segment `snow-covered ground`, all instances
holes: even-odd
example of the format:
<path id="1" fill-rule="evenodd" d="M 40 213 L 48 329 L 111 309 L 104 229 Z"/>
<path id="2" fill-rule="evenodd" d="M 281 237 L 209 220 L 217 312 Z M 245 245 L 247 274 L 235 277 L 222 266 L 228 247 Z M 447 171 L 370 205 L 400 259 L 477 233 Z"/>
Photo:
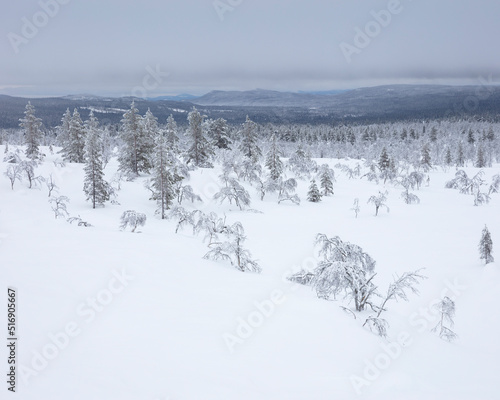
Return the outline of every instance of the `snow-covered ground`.
<path id="1" fill-rule="evenodd" d="M 498 399 L 498 361 L 500 354 L 500 320 L 497 309 L 500 278 L 498 262 L 485 266 L 479 258 L 478 243 L 486 223 L 496 246 L 500 241 L 500 194 L 493 195 L 489 205 L 473 207 L 473 197 L 443 187 L 456 170 L 430 172 L 430 184 L 416 192 L 422 203 L 407 206 L 400 197 L 401 189 L 387 184 L 389 213 L 382 209 L 376 218 L 368 198 L 383 188 L 361 179 L 348 180 L 337 168 L 335 195 L 315 204 L 305 201 L 309 181 L 299 182 L 301 205 L 279 204 L 271 195 L 262 202 L 251 187 L 253 213 L 211 200 L 217 186 L 217 170 L 201 169 L 192 173 L 190 183 L 205 203 L 185 206 L 226 215 L 229 222 L 241 221 L 248 237 L 246 244 L 263 269 L 261 274 L 240 273 L 228 263 L 203 260 L 207 245 L 187 227 L 175 235 L 175 222 L 155 218 L 155 206 L 143 184 L 144 178 L 122 183 L 116 204 L 93 210 L 83 195 L 83 165 L 54 166 L 57 157 L 44 148 L 47 157 L 36 173 L 46 178 L 52 172 L 60 194 L 69 197 L 68 212 L 94 225 L 86 228 L 53 217 L 46 187 L 31 189 L 17 181 L 13 191 L 6 176 L 0 178 L 0 288 L 4 293 L 0 324 L 7 342 L 7 286 L 18 289 L 18 384 L 15 398 L 25 400 L 156 400 L 209 400 L 444 399 Z M 310 288 L 293 284 L 283 278 L 303 267 L 313 269 L 316 256 L 313 243 L 317 232 L 358 244 L 377 261 L 377 284 L 383 293 L 395 275 L 422 268 L 428 278 L 419 285 L 420 296 L 410 294 L 410 302 L 389 303 L 385 317 L 390 324 L 388 341 L 362 327 L 369 310 L 354 319 L 339 307 L 347 302 L 319 300 Z M 460 337 L 455 343 L 445 342 L 430 330 L 439 321 L 431 306 L 447 295 L 456 301 L 455 331 Z M 148 214 L 147 224 L 136 233 L 119 230 L 119 215 L 130 209 Z M 7 348 L 2 344 L 0 370 L 7 372 Z M 360 198 L 361 212 L 357 219 L 351 209 L 354 198 Z M 498 165 L 485 170 L 488 183 L 500 170 Z M 117 166 L 114 158 L 105 170 L 110 180 Z M 0 398 L 8 398 L 6 382 Z M 327 160 L 333 167 L 339 160 Z M 2 174 L 8 165 L 0 163 Z"/>

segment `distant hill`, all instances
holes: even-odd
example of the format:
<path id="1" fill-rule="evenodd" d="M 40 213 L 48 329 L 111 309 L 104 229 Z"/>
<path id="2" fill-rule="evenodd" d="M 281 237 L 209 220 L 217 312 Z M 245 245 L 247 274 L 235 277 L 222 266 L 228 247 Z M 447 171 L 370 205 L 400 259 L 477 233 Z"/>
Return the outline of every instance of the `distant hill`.
<path id="1" fill-rule="evenodd" d="M 151 98 L 147 98 L 147 100 L 156 101 L 166 100 L 175 101 L 190 101 L 190 100 L 198 98 L 200 96 L 197 96 L 189 94 L 179 94 L 181 95 L 169 96 L 162 96 Z"/>
<path id="2" fill-rule="evenodd" d="M 149 107 L 162 125 L 171 113 L 179 125 L 187 124 L 187 114 L 195 106 L 209 118 L 224 118 L 231 124 L 243 123 L 247 114 L 257 123 L 305 123 L 309 124 L 359 122 L 380 122 L 413 119 L 425 119 L 449 117 L 449 116 L 500 119 L 500 86 L 450 86 L 428 85 L 391 85 L 350 90 L 315 93 L 293 93 L 258 89 L 249 91 L 214 91 L 198 98 L 192 97 L 187 100 L 187 95 L 173 96 L 177 100 L 157 98 L 148 100 L 130 97 L 112 98 L 87 95 L 77 95 L 61 97 L 29 99 L 0 95 L 0 128 L 17 128 L 28 100 L 36 107 L 37 116 L 41 117 L 46 128 L 50 128 L 58 125 L 66 109 L 78 108 L 84 120 L 92 109 L 102 124 L 118 124 L 133 100 L 139 110 L 143 115 Z"/>

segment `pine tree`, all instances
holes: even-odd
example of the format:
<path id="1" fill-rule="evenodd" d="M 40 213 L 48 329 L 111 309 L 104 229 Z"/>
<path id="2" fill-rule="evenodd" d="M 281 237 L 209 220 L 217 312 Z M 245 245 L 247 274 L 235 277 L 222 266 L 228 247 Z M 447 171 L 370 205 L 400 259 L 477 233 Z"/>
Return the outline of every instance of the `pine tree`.
<path id="1" fill-rule="evenodd" d="M 274 133 L 271 139 L 271 145 L 266 157 L 265 167 L 269 170 L 270 177 L 273 181 L 277 181 L 281 177 L 283 173 L 283 164 L 280 158 L 280 152 L 277 145 L 276 135 Z"/>
<path id="2" fill-rule="evenodd" d="M 121 120 L 120 135 L 123 143 L 121 147 L 118 159 L 119 161 L 119 170 L 124 173 L 138 176 L 140 172 L 148 172 L 150 165 L 148 157 L 150 155 L 142 152 L 144 148 L 142 117 L 139 114 L 134 102 L 132 102 L 130 110 L 123 114 L 123 119 Z"/>
<path id="3" fill-rule="evenodd" d="M 486 166 L 486 162 L 483 147 L 482 145 L 478 147 L 476 158 L 475 167 L 480 168 L 485 168 Z"/>
<path id="4" fill-rule="evenodd" d="M 98 121 L 91 110 L 89 118 L 85 123 L 86 137 L 84 149 L 85 162 L 84 173 L 85 171 L 84 191 L 87 196 L 87 200 L 91 200 L 94 210 L 97 205 L 102 205 L 109 200 L 110 195 L 109 184 L 104 180 L 104 176 L 102 158 L 102 149 L 101 134 L 98 125 Z"/>
<path id="5" fill-rule="evenodd" d="M 176 193 L 175 184 L 180 178 L 175 173 L 174 166 L 175 162 L 173 154 L 170 150 L 169 147 L 168 139 L 159 132 L 155 140 L 155 144 L 153 164 L 153 176 L 151 180 L 152 200 L 156 200 L 158 207 L 157 211 L 160 215 L 162 220 L 166 218 L 166 212 L 170 207 L 177 194 Z"/>
<path id="6" fill-rule="evenodd" d="M 242 139 L 241 143 L 239 147 L 244 156 L 250 159 L 256 164 L 263 153 L 257 143 L 257 138 L 256 125 L 247 114 L 246 121 L 243 125 L 243 129 L 241 133 Z"/>
<path id="7" fill-rule="evenodd" d="M 83 163 L 85 160 L 84 156 L 85 136 L 85 128 L 83 122 L 77 109 L 75 108 L 69 124 L 69 132 L 68 139 L 66 143 L 66 147 L 63 148 L 63 157 L 65 161 L 77 163 Z"/>
<path id="8" fill-rule="evenodd" d="M 210 160 L 213 153 L 212 149 L 208 141 L 204 136 L 202 127 L 204 116 L 203 117 L 194 106 L 193 109 L 188 115 L 189 126 L 190 146 L 186 153 L 186 164 L 192 163 L 195 167 L 212 167 Z"/>
<path id="9" fill-rule="evenodd" d="M 24 114 L 24 118 L 20 119 L 20 126 L 24 131 L 24 143 L 26 147 L 25 153 L 28 158 L 33 161 L 41 160 L 43 158 L 43 154 L 40 152 L 39 148 L 42 137 L 42 133 L 40 129 L 42 125 L 42 121 L 35 116 L 35 108 L 29 101 L 26 106 Z"/>
<path id="10" fill-rule="evenodd" d="M 482 236 L 480 241 L 479 246 L 480 259 L 484 259 L 486 264 L 491 263 L 495 260 L 494 259 L 492 255 L 491 256 L 493 249 L 493 244 L 490 233 L 487 228 L 487 226 L 485 226 L 482 232 Z"/>
<path id="11" fill-rule="evenodd" d="M 450 166 L 452 163 L 453 162 L 450 148 L 448 147 L 447 146 L 446 150 L 444 162 L 446 166 Z"/>
<path id="12" fill-rule="evenodd" d="M 437 131 L 436 127 L 433 126 L 431 129 L 430 136 L 430 141 L 432 142 L 436 142 L 437 140 Z"/>
<path id="13" fill-rule="evenodd" d="M 230 149 L 231 141 L 229 137 L 227 121 L 222 118 L 210 122 L 208 134 L 212 141 L 213 146 L 222 149 Z"/>
<path id="14" fill-rule="evenodd" d="M 333 183 L 335 180 L 334 171 L 326 164 L 325 164 L 320 167 L 320 186 L 322 190 L 322 195 L 326 196 L 335 194 L 334 193 L 333 188 Z"/>
<path id="15" fill-rule="evenodd" d="M 384 147 L 379 158 L 378 165 L 379 171 L 380 169 L 381 176 L 384 180 L 384 185 L 389 177 L 390 177 L 391 173 L 391 161 L 388 155 L 386 147 Z"/>
<path id="16" fill-rule="evenodd" d="M 316 180 L 312 180 L 310 185 L 309 188 L 307 197 L 308 201 L 313 202 L 317 202 L 321 201 L 321 193 L 320 193 L 315 181 Z"/>
<path id="17" fill-rule="evenodd" d="M 465 159 L 462 142 L 459 142 L 458 147 L 456 161 L 456 166 L 459 167 L 464 167 L 465 163 Z"/>
<path id="18" fill-rule="evenodd" d="M 177 133 L 177 125 L 175 120 L 172 114 L 168 117 L 167 121 L 166 132 L 166 139 L 168 147 L 175 155 L 179 152 L 178 142 L 179 144 L 179 139 Z"/>
<path id="19" fill-rule="evenodd" d="M 62 148 L 61 152 L 64 158 L 64 155 L 65 149 L 68 145 L 70 130 L 70 125 L 72 116 L 70 111 L 68 107 L 67 109 L 63 116 L 61 120 L 61 125 L 58 127 L 57 132 L 58 133 L 57 138 L 59 144 Z"/>
<path id="20" fill-rule="evenodd" d="M 143 167 L 145 172 L 149 171 L 152 166 L 152 161 L 155 145 L 155 139 L 159 131 L 158 122 L 157 118 L 153 115 L 149 108 L 146 113 L 142 120 L 142 132 L 140 144 L 139 149 L 142 156 L 143 162 Z"/>
<path id="21" fill-rule="evenodd" d="M 475 139 L 473 130 L 471 129 L 469 129 L 468 133 L 467 140 L 470 145 L 473 145 L 475 143 Z"/>
<path id="22" fill-rule="evenodd" d="M 421 151 L 421 159 L 420 164 L 424 171 L 427 172 L 432 169 L 431 159 L 429 146 L 426 144 L 424 144 Z"/>

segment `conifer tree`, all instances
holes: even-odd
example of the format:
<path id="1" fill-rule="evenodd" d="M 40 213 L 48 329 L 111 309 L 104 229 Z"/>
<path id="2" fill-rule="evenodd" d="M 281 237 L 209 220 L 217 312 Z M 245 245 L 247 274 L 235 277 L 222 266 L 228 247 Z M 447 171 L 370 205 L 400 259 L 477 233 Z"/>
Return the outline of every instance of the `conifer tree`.
<path id="1" fill-rule="evenodd" d="M 465 159 L 462 142 L 459 142 L 457 151 L 456 164 L 457 167 L 464 167 L 465 163 Z"/>
<path id="2" fill-rule="evenodd" d="M 217 120 L 210 122 L 208 134 L 212 141 L 213 146 L 222 149 L 230 149 L 231 141 L 229 138 L 229 128 L 226 120 L 222 118 L 218 118 Z"/>
<path id="3" fill-rule="evenodd" d="M 379 158 L 378 165 L 378 167 L 380 171 L 381 176 L 384 180 L 384 185 L 389 177 L 390 177 L 391 173 L 391 161 L 388 155 L 386 147 L 384 147 Z"/>
<path id="4" fill-rule="evenodd" d="M 144 171 L 147 172 L 152 166 L 152 161 L 155 145 L 155 139 L 159 131 L 158 122 L 157 118 L 153 114 L 148 107 L 148 109 L 146 113 L 142 120 L 142 139 L 139 148 L 141 154 L 144 161 Z"/>
<path id="5" fill-rule="evenodd" d="M 241 143 L 239 147 L 244 156 L 252 160 L 252 162 L 257 163 L 262 154 L 261 150 L 257 143 L 257 127 L 256 123 L 251 120 L 247 114 L 245 123 L 243 125 L 243 129 L 241 133 L 242 139 Z"/>
<path id="6" fill-rule="evenodd" d="M 142 118 L 139 114 L 134 102 L 132 102 L 130 110 L 123 114 L 123 119 L 121 120 L 120 135 L 123 143 L 121 147 L 118 159 L 119 161 L 119 170 L 124 173 L 138 176 L 140 172 L 148 172 L 150 166 L 149 153 L 144 153 L 145 143 L 143 129 Z"/>
<path id="7" fill-rule="evenodd" d="M 479 146 L 477 151 L 476 158 L 475 167 L 480 168 L 484 168 L 486 167 L 486 163 L 483 146 Z"/>
<path id="8" fill-rule="evenodd" d="M 75 108 L 69 124 L 69 133 L 65 148 L 63 148 L 63 157 L 65 161 L 77 163 L 83 163 L 85 160 L 84 156 L 85 136 L 85 128 L 83 122 L 77 109 Z"/>
<path id="9" fill-rule="evenodd" d="M 190 146 L 187 151 L 185 156 L 187 165 L 191 163 L 197 167 L 212 167 L 210 160 L 213 153 L 212 149 L 207 139 L 205 138 L 202 127 L 204 116 L 203 117 L 194 106 L 193 109 L 188 115 L 189 126 Z"/>
<path id="10" fill-rule="evenodd" d="M 421 151 L 421 159 L 420 164 L 424 171 L 427 172 L 432 169 L 431 159 L 429 146 L 425 143 Z"/>
<path id="11" fill-rule="evenodd" d="M 85 171 L 84 191 L 87 196 L 87 200 L 91 200 L 94 210 L 97 205 L 102 205 L 109 200 L 110 196 L 109 184 L 104 179 L 104 175 L 102 157 L 102 146 L 101 133 L 98 126 L 98 121 L 91 110 L 89 118 L 85 123 L 86 137 L 84 150 L 85 162 L 84 173 Z"/>
<path id="12" fill-rule="evenodd" d="M 331 168 L 329 168 L 327 164 L 325 164 L 320 167 L 320 186 L 322 190 L 322 195 L 326 196 L 335 194 L 334 193 L 333 188 L 333 182 L 335 181 L 334 172 Z"/>
<path id="13" fill-rule="evenodd" d="M 177 133 L 177 125 L 175 120 L 172 114 L 167 118 L 166 135 L 166 139 L 168 147 L 175 155 L 179 152 L 179 139 Z"/>
<path id="14" fill-rule="evenodd" d="M 274 133 L 271 139 L 271 145 L 266 157 L 265 167 L 269 170 L 270 177 L 273 181 L 277 181 L 282 176 L 283 172 L 283 164 L 280 158 L 280 153 L 277 144 L 276 136 Z"/>
<path id="15" fill-rule="evenodd" d="M 181 179 L 175 172 L 175 163 L 174 156 L 169 147 L 168 139 L 162 134 L 160 133 L 156 135 L 153 163 L 153 175 L 150 188 L 153 194 L 151 199 L 156 200 L 158 207 L 157 212 L 163 220 L 167 217 L 165 211 L 169 209 L 177 195 L 175 186 L 176 182 Z"/>
<path id="16" fill-rule="evenodd" d="M 61 120 L 61 125 L 58 127 L 57 132 L 57 139 L 59 144 L 62 148 L 61 152 L 64 158 L 64 155 L 65 149 L 68 145 L 69 138 L 70 126 L 72 116 L 70 111 L 68 107 L 67 109 L 63 116 Z"/>
<path id="17" fill-rule="evenodd" d="M 314 179 L 313 179 L 310 184 L 307 197 L 308 201 L 313 202 L 317 202 L 321 201 L 321 195 Z"/>
<path id="18" fill-rule="evenodd" d="M 482 232 L 482 236 L 479 245 L 480 259 L 484 259 L 486 264 L 491 263 L 495 260 L 494 259 L 492 255 L 493 248 L 493 244 L 490 233 L 487 227 L 488 226 L 485 226 Z"/>
<path id="19" fill-rule="evenodd" d="M 26 146 L 25 154 L 31 161 L 35 161 L 43 159 L 43 155 L 40 151 L 39 148 L 42 137 L 42 133 L 40 129 L 42 125 L 41 119 L 35 116 L 35 108 L 29 101 L 26 106 L 24 114 L 24 118 L 20 119 L 20 126 L 24 132 L 24 143 Z"/>

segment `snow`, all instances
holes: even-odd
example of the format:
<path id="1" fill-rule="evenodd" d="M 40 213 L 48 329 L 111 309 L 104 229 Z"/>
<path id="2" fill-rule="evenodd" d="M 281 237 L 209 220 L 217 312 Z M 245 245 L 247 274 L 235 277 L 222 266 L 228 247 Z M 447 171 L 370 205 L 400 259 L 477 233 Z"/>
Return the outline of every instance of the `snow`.
<path id="1" fill-rule="evenodd" d="M 357 179 L 349 180 L 336 168 L 335 194 L 317 203 L 306 202 L 309 180 L 299 181 L 300 206 L 285 203 L 278 205 L 273 195 L 261 202 L 254 188 L 246 186 L 252 196 L 252 208 L 263 213 L 239 211 L 238 207 L 210 200 L 217 190 L 219 169 L 198 169 L 188 182 L 205 203 L 185 206 L 226 215 L 229 223 L 241 221 L 248 239 L 245 244 L 264 271 L 260 274 L 241 273 L 227 263 L 203 260 L 207 245 L 187 228 L 175 234 L 175 222 L 160 220 L 154 213 L 156 207 L 143 183 L 146 177 L 123 183 L 116 204 L 93 210 L 83 194 L 83 164 L 56 167 L 47 148 L 41 149 L 48 156 L 36 172 L 44 177 L 53 174 L 61 195 L 69 196 L 68 212 L 94 225 L 87 229 L 53 217 L 45 187 L 29 190 L 24 182 L 16 182 L 13 192 L 6 176 L 0 180 L 0 288 L 17 287 L 19 302 L 19 364 L 32 369 L 33 375 L 25 377 L 18 371 L 17 398 L 23 400 L 154 399 L 232 400 L 311 399 L 498 399 L 497 385 L 500 324 L 495 307 L 500 281 L 499 263 L 483 264 L 479 258 L 478 245 L 483 227 L 487 223 L 495 247 L 500 241 L 499 194 L 493 194 L 490 204 L 474 208 L 473 197 L 443 187 L 455 175 L 455 169 L 431 171 L 430 185 L 416 192 L 422 203 L 407 206 L 400 197 L 401 189 Z M 303 268 L 313 269 L 316 256 L 312 242 L 318 232 L 360 245 L 376 262 L 376 282 L 383 294 L 395 275 L 421 268 L 428 279 L 419 285 L 420 296 L 409 294 L 410 302 L 389 303 L 385 317 L 390 324 L 388 341 L 361 327 L 369 310 L 354 319 L 339 307 L 347 302 L 319 300 L 313 291 L 282 278 Z M 456 301 L 455 331 L 459 336 L 458 342 L 446 343 L 430 330 L 439 320 L 427 311 L 445 295 Z M 32 365 L 35 352 L 41 353 L 51 341 L 49 335 L 61 335 L 69 325 L 75 336 L 69 338 L 45 365 Z M 120 215 L 128 209 L 147 214 L 147 224 L 135 233 L 119 230 Z M 223 337 L 236 334 L 240 322 L 249 320 L 257 327 L 229 349 Z M 368 197 L 387 189 L 389 213 L 381 209 L 377 218 Z M 102 311 L 92 313 L 88 302 L 97 297 L 103 300 Z M 114 158 L 105 169 L 109 181 L 118 167 Z M 485 170 L 487 183 L 500 169 L 500 164 Z M 355 197 L 360 199 L 361 210 L 357 219 L 351 209 Z M 352 382 L 353 375 L 366 380 L 358 393 Z M 0 352 L 1 369 L 7 371 L 6 346 Z M 315 160 L 333 167 L 339 160 Z M 466 167 L 470 177 L 478 170 Z M 258 309 L 267 306 L 266 317 Z M 0 170 L 5 171 L 8 165 L 1 163 Z"/>

